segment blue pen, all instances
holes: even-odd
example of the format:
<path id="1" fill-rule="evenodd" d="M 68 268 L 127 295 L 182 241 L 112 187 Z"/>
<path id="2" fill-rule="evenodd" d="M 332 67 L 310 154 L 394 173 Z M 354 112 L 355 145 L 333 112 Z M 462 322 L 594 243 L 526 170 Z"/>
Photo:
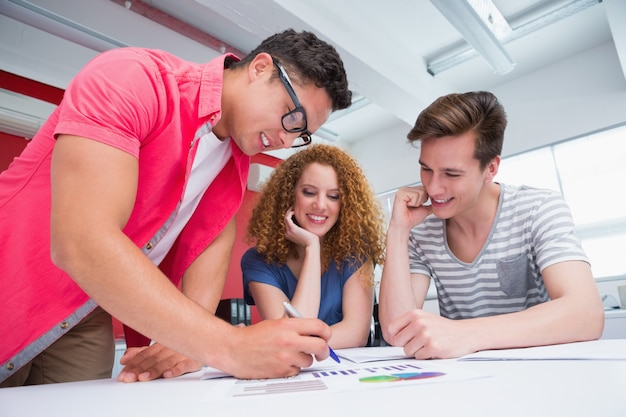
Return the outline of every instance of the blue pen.
<path id="1" fill-rule="evenodd" d="M 285 301 L 284 303 L 283 301 L 285 311 L 288 316 L 294 318 L 303 318 L 303 317 L 290 303 Z M 340 363 L 340 359 L 339 358 L 330 346 L 329 347 L 329 353 L 330 357 L 338 363 Z"/>

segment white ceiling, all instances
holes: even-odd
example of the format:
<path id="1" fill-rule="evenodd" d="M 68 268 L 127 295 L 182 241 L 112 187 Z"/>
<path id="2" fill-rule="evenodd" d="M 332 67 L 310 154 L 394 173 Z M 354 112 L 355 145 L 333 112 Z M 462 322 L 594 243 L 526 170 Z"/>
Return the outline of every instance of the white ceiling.
<path id="1" fill-rule="evenodd" d="M 339 134 L 342 141 L 351 142 L 363 138 L 368 132 L 385 128 L 399 120 L 412 124 L 420 110 L 438 96 L 452 92 L 488 89 L 537 70 L 572 55 L 610 41 L 612 37 L 605 11 L 599 2 L 583 11 L 523 38 L 506 44 L 506 49 L 517 63 L 515 70 L 507 75 L 495 75 L 486 62 L 478 57 L 433 77 L 426 72 L 425 59 L 451 46 L 464 42 L 461 36 L 428 0 L 389 0 L 385 1 L 357 0 L 234 0 L 227 1 L 207 0 L 146 0 L 147 3 L 218 38 L 244 52 L 249 51 L 264 38 L 277 31 L 290 27 L 300 30 L 312 30 L 338 48 L 346 64 L 352 90 L 370 100 L 373 108 L 366 107 L 327 124 L 326 128 Z M 495 0 L 501 11 L 511 24 L 524 21 L 523 15 L 535 16 L 538 10 L 550 10 L 568 3 L 561 0 Z"/>
<path id="2" fill-rule="evenodd" d="M 529 116 L 538 104 L 558 97 L 527 97 L 543 93 L 531 87 L 555 82 L 541 78 L 562 63 L 572 63 L 559 80 L 559 91 L 579 90 L 583 84 L 589 86 L 584 97 L 612 97 L 620 103 L 626 92 L 624 76 L 626 65 L 625 0 L 597 1 L 582 11 L 506 44 L 505 48 L 518 65 L 507 75 L 496 75 L 479 55 L 434 77 L 426 72 L 426 60 L 446 50 L 467 47 L 462 37 L 428 0 L 149 0 L 125 2 L 118 0 L 29 0 L 33 3 L 126 44 L 167 49 L 189 59 L 206 60 L 211 58 L 204 47 L 180 34 L 195 28 L 244 53 L 248 52 L 269 35 L 287 28 L 312 31 L 335 46 L 343 57 L 352 90 L 364 100 L 346 111 L 333 115 L 323 128 L 339 135 L 339 145 L 354 150 L 370 173 L 382 174 L 372 161 L 379 149 L 371 141 L 390 131 L 395 141 L 406 142 L 405 136 L 420 111 L 437 97 L 444 94 L 474 90 L 491 90 L 496 92 L 512 117 L 522 120 L 525 113 Z M 0 20 L 0 37 L 13 37 L 12 46 L 0 46 L 0 53 L 16 59 L 0 60 L 3 69 L 62 87 L 95 51 L 82 46 L 62 44 L 63 57 L 51 46 L 60 41 L 47 36 L 46 47 L 35 50 L 23 27 L 8 28 L 13 19 Z M 567 0 L 493 0 L 513 29 L 541 15 L 544 11 L 557 9 L 571 2 Z M 626 115 L 622 111 L 577 129 L 590 130 L 626 121 Z M 597 77 L 604 77 L 604 84 L 589 83 L 590 69 L 583 75 L 577 74 L 579 62 L 601 69 Z M 412 182 L 397 178 L 389 181 L 374 181 L 377 192 Z M 554 119 L 565 136 L 571 136 L 565 121 L 577 116 L 569 114 Z M 532 130 L 524 130 L 511 126 L 517 138 L 526 138 Z M 538 145 L 534 142 L 523 144 L 509 148 L 513 152 Z M 164 38 L 159 32 L 164 24 L 173 30 Z M 132 10 L 149 10 L 152 17 L 147 19 Z M 0 0 L 0 15 L 8 3 L 21 0 Z M 54 62 L 44 61 L 47 52 L 59 57 Z M 588 62 L 587 56 L 599 57 L 600 62 Z M 153 15 L 162 13 L 159 25 Z M 399 162 L 390 166 L 403 170 Z M 589 113 L 583 104 L 579 112 Z M 124 10 L 124 5 L 130 3 L 130 10 Z M 558 96 L 559 103 L 568 99 Z M 602 101 L 593 106 L 605 106 Z"/>

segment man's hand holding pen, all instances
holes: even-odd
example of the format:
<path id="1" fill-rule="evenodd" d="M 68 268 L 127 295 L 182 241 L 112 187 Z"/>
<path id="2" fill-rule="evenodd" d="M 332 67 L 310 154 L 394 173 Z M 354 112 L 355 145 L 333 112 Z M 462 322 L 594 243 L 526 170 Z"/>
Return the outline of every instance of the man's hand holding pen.
<path id="1" fill-rule="evenodd" d="M 289 317 L 296 318 L 303 318 L 301 314 L 288 302 L 285 301 L 284 303 L 283 301 L 285 312 Z M 340 363 L 340 359 L 339 358 L 330 346 L 329 347 L 329 354 L 332 359 L 338 363 Z"/>

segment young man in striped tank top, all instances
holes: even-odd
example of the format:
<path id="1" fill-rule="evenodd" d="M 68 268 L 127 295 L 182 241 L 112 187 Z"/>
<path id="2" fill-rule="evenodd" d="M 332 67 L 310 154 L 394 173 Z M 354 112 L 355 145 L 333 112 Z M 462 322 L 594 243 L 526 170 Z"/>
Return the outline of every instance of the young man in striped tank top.
<path id="1" fill-rule="evenodd" d="M 598 339 L 602 333 L 604 313 L 588 260 L 575 233 L 571 213 L 561 195 L 553 191 L 496 183 L 494 178 L 498 171 L 506 121 L 505 111 L 495 96 L 487 92 L 471 92 L 463 94 L 452 94 L 439 98 L 421 113 L 408 136 L 409 142 L 420 142 L 421 186 L 401 188 L 396 194 L 386 241 L 386 260 L 381 280 L 379 312 L 384 339 L 394 346 L 403 346 L 406 353 L 419 359 L 459 357 L 480 350 L 544 345 Z M 440 316 L 421 310 L 432 278 L 435 283 L 439 300 Z"/>

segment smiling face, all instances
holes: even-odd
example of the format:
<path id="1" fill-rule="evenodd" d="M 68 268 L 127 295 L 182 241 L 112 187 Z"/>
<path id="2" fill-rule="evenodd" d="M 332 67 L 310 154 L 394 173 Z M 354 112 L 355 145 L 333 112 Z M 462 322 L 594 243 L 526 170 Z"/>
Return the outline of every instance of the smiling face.
<path id="1" fill-rule="evenodd" d="M 293 143 L 300 133 L 287 131 L 283 128 L 282 117 L 294 109 L 295 105 L 284 84 L 277 75 L 278 70 L 269 54 L 261 53 L 253 60 L 245 71 L 245 77 L 240 78 L 233 93 L 223 100 L 223 118 L 219 127 L 226 136 L 230 136 L 244 153 L 251 156 L 261 152 L 291 147 Z M 290 75 L 291 85 L 306 114 L 307 127 L 310 132 L 317 130 L 327 119 L 331 113 L 332 103 L 325 89 L 317 87 L 312 83 L 302 85 L 295 82 L 295 77 Z"/>
<path id="2" fill-rule="evenodd" d="M 497 172 L 499 164 L 499 156 L 489 163 L 485 169 L 481 169 L 480 163 L 474 156 L 475 143 L 474 133 L 469 132 L 458 136 L 450 136 L 439 138 L 430 138 L 422 140 L 420 154 L 421 180 L 430 198 L 432 205 L 433 214 L 442 219 L 448 219 L 460 214 L 471 213 L 471 209 L 476 206 L 479 201 L 486 183 L 490 183 Z"/>
<path id="3" fill-rule="evenodd" d="M 293 207 L 297 223 L 303 228 L 316 235 L 321 238 L 334 226 L 338 219 L 341 206 L 341 195 L 338 183 L 337 172 L 330 166 L 317 163 L 310 163 L 303 171 L 301 176 L 296 185 L 295 192 L 295 199 Z"/>

